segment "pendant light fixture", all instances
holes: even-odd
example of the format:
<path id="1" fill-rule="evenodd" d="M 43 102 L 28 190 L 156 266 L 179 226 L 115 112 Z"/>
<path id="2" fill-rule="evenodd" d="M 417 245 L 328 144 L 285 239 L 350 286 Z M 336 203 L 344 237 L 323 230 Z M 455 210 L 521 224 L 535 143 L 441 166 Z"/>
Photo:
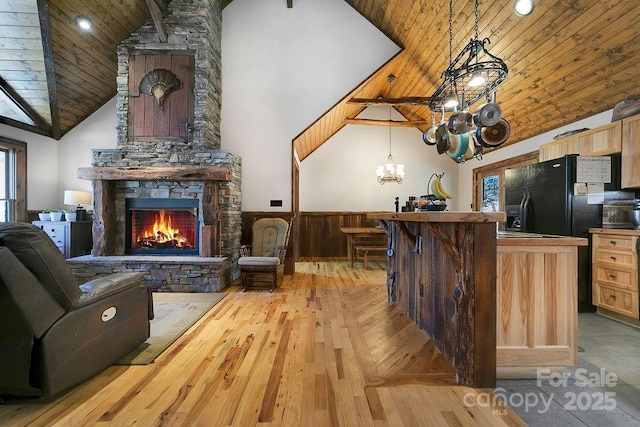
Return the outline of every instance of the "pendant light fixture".
<path id="1" fill-rule="evenodd" d="M 403 182 L 404 174 L 404 165 L 400 164 L 396 165 L 394 164 L 391 149 L 391 130 L 392 132 L 391 117 L 392 108 L 390 105 L 389 110 L 389 154 L 385 165 L 378 166 L 376 169 L 377 180 L 382 186 L 387 182 L 395 182 L 399 184 Z"/>

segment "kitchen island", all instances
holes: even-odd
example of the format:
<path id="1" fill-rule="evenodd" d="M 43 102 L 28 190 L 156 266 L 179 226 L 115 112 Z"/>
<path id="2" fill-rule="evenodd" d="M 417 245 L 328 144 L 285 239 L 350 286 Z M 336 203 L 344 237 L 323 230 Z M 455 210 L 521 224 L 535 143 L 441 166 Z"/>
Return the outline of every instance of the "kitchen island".
<path id="1" fill-rule="evenodd" d="M 417 212 L 369 214 L 368 218 L 377 220 L 388 233 L 389 256 L 387 276 L 387 286 L 390 301 L 395 302 L 431 339 L 434 344 L 453 365 L 456 381 L 461 384 L 477 388 L 495 387 L 496 371 L 496 224 L 505 220 L 505 213 L 446 212 Z"/>
<path id="2" fill-rule="evenodd" d="M 577 363 L 578 263 L 578 246 L 588 246 L 588 239 L 582 238 L 512 232 L 498 232 L 497 245 L 497 350 L 496 365 L 498 378 L 536 378 L 539 374 L 538 369 L 543 368 L 550 371 L 564 371 L 567 366 L 573 366 Z"/>
<path id="3" fill-rule="evenodd" d="M 458 383 L 474 387 L 495 387 L 496 371 L 500 377 L 536 377 L 538 366 L 558 370 L 577 362 L 577 246 L 587 245 L 587 239 L 517 233 L 497 233 L 496 223 L 504 221 L 504 213 L 456 212 L 411 212 L 406 213 L 372 214 L 367 216 L 379 221 L 387 231 L 389 239 L 387 282 L 389 300 L 397 304 L 430 338 L 452 364 Z"/>

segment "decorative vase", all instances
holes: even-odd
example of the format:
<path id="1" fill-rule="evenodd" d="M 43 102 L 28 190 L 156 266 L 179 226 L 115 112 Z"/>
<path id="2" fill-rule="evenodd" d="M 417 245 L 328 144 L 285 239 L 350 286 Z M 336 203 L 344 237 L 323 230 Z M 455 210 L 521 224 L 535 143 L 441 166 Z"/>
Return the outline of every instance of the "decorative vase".
<path id="1" fill-rule="evenodd" d="M 50 213 L 41 213 L 43 212 L 39 213 L 38 214 L 40 221 L 49 221 L 51 220 Z"/>
<path id="2" fill-rule="evenodd" d="M 65 220 L 70 222 L 71 221 L 76 221 L 76 212 L 72 211 L 65 211 Z"/>
<path id="3" fill-rule="evenodd" d="M 51 221 L 61 221 L 62 217 L 62 212 L 52 212 L 50 213 Z"/>

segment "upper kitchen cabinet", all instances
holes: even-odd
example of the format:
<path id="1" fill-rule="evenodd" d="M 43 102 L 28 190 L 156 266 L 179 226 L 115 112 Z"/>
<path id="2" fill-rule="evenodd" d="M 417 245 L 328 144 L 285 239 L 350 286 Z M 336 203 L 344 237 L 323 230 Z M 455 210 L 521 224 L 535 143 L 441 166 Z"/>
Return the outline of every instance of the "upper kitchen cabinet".
<path id="1" fill-rule="evenodd" d="M 558 158 L 568 154 L 578 154 L 588 156 L 597 156 L 620 152 L 621 150 L 622 121 L 617 121 L 599 127 L 562 138 L 546 144 L 542 144 L 539 148 L 539 162 Z"/>
<path id="2" fill-rule="evenodd" d="M 636 115 L 622 120 L 622 150 L 621 173 L 621 184 L 622 188 L 640 188 L 640 115 Z"/>
<path id="3" fill-rule="evenodd" d="M 562 157 L 568 154 L 579 154 L 580 152 L 577 143 L 576 135 L 573 135 L 555 140 L 552 142 L 540 145 L 539 150 L 539 161 L 541 162 Z"/>
<path id="4" fill-rule="evenodd" d="M 575 135 L 579 149 L 579 154 L 587 156 L 596 156 L 614 153 L 621 151 L 621 145 L 622 125 L 621 121 L 616 121 L 609 124 L 587 131 L 585 131 Z"/>

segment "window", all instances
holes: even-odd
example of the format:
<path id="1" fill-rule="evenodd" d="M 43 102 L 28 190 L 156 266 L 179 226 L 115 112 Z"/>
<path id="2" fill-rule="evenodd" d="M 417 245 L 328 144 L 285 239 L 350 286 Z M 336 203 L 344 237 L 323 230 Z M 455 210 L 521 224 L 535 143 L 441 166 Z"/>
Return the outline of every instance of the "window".
<path id="1" fill-rule="evenodd" d="M 473 209 L 479 211 L 486 211 L 491 212 L 504 210 L 504 171 L 507 169 L 524 165 L 538 162 L 538 151 L 505 160 L 477 168 L 473 169 L 473 192 L 474 196 Z"/>
<path id="2" fill-rule="evenodd" d="M 0 222 L 19 221 L 27 221 L 26 198 L 26 144 L 22 142 L 12 140 L 0 137 Z"/>

